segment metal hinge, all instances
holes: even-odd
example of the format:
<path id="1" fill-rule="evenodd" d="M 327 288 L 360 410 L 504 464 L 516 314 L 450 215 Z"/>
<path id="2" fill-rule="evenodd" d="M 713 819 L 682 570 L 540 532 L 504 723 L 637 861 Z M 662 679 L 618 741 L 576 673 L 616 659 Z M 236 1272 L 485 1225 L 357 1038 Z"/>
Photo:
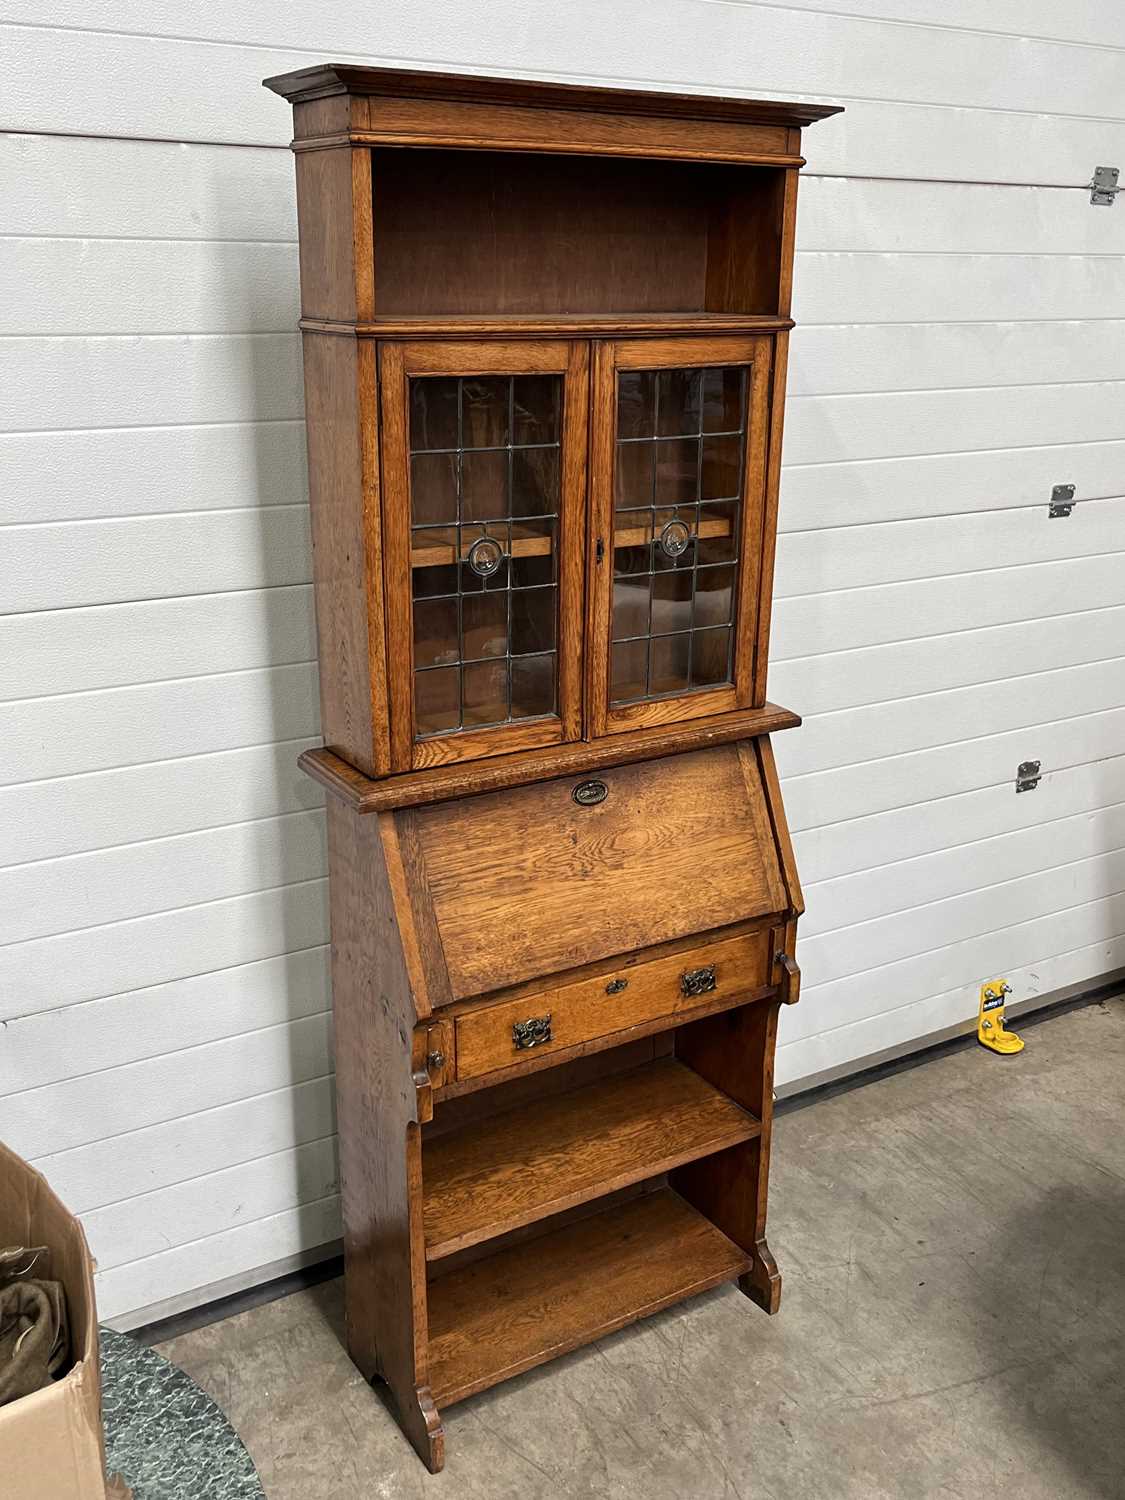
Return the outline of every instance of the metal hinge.
<path id="1" fill-rule="evenodd" d="M 1049 504 L 1049 518 L 1067 517 L 1071 514 L 1074 506 L 1075 484 L 1058 484 L 1053 487 Z"/>
<path id="2" fill-rule="evenodd" d="M 1020 793 L 1035 789 L 1041 779 L 1041 762 L 1037 760 L 1021 762 L 1017 769 L 1015 788 L 1016 792 Z"/>
<path id="3" fill-rule="evenodd" d="M 1090 185 L 1090 203 L 1099 206 L 1112 206 L 1118 193 L 1123 190 L 1118 186 L 1119 168 L 1111 166 L 1096 166 Z"/>

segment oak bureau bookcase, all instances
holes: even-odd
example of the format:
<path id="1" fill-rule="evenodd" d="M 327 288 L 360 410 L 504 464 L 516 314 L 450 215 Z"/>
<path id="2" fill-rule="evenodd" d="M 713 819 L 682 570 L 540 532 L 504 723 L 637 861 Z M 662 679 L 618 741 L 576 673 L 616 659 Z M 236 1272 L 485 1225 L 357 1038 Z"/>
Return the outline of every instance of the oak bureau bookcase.
<path id="1" fill-rule="evenodd" d="M 443 1466 L 442 1407 L 727 1279 L 772 1313 L 782 1284 L 764 1236 L 778 1006 L 798 999 L 794 943 L 801 898 L 768 735 L 800 721 L 764 699 L 801 129 L 835 108 L 334 66 L 267 80 L 294 108 L 307 430 L 324 749 L 302 756 L 303 769 L 327 786 L 337 1081 L 350 1354 L 366 1376 L 387 1381 L 405 1432 L 432 1471 Z"/>

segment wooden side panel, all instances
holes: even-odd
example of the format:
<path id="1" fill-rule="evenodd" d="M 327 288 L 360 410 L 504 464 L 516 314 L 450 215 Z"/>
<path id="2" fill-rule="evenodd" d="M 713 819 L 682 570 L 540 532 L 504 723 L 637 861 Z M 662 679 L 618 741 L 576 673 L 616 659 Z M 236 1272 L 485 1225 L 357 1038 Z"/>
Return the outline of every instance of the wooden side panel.
<path id="1" fill-rule="evenodd" d="M 773 1075 L 779 1002 L 773 999 L 707 1018 L 683 1028 L 676 1036 L 676 1056 L 762 1121 L 760 1136 L 677 1170 L 671 1176 L 672 1187 L 751 1256 L 751 1267 L 740 1280 L 743 1291 L 771 1314 L 780 1306 L 781 1277 L 765 1239 L 768 1179 L 773 1107 Z"/>
<path id="2" fill-rule="evenodd" d="M 768 736 L 762 736 L 751 742 L 745 742 L 739 746 L 739 752 L 744 768 L 750 776 L 750 785 L 761 784 L 764 789 L 772 834 L 779 855 L 781 871 L 788 898 L 790 910 L 797 917 L 806 909 L 784 806 L 772 745 Z M 756 773 L 749 770 L 752 755 L 756 763 Z"/>
<path id="3" fill-rule="evenodd" d="M 429 1390 L 418 1082 L 410 1039 L 416 1014 L 382 844 L 382 817 L 365 819 L 333 801 L 328 809 L 337 1102 L 346 1267 L 347 1331 L 349 1354 L 368 1379 L 380 1376 L 390 1385 L 405 1430 L 426 1464 L 435 1472 L 443 1463 L 443 1430 Z"/>
<path id="4" fill-rule="evenodd" d="M 797 169 L 790 169 L 779 176 L 776 199 L 770 221 L 779 238 L 778 254 L 780 285 L 777 309 L 781 315 L 788 316 L 791 310 L 795 245 L 797 202 L 799 177 Z"/>
<path id="5" fill-rule="evenodd" d="M 295 103 L 293 112 L 294 130 L 294 139 L 298 141 L 311 137 L 334 135 L 347 131 L 352 121 L 354 104 L 361 102 L 344 93 L 340 93 Z"/>
<path id="6" fill-rule="evenodd" d="M 707 261 L 706 308 L 712 312 L 777 312 L 782 302 L 783 254 L 782 209 L 786 180 L 797 177 L 796 169 L 788 172 L 742 174 L 738 189 L 712 203 Z M 789 247 L 791 265 L 792 243 Z"/>
<path id="7" fill-rule="evenodd" d="M 769 426 L 761 541 L 761 564 L 753 670 L 752 704 L 762 704 L 766 698 L 779 506 L 779 497 L 789 344 L 789 332 L 781 330 L 775 338 L 769 398 Z M 777 311 L 788 317 L 792 302 L 798 184 L 798 170 L 792 169 L 780 175 L 773 221 L 779 234 L 778 257 L 779 282 Z"/>
<path id="8" fill-rule="evenodd" d="M 345 145 L 331 149 L 297 152 L 295 159 L 296 167 L 302 315 L 306 317 L 354 321 L 357 315 L 354 268 L 352 147 Z"/>
<path id="9" fill-rule="evenodd" d="M 364 390 L 373 381 L 372 355 L 353 339 L 306 332 L 303 336 L 309 476 L 323 736 L 328 748 L 370 776 L 384 774 L 391 767 L 387 739 L 381 615 L 381 571 L 376 565 L 379 549 L 379 518 L 371 483 L 375 462 L 374 411 Z"/>
<path id="10" fill-rule="evenodd" d="M 783 330 L 775 335 L 769 397 L 768 453 L 766 458 L 760 548 L 760 567 L 753 663 L 752 705 L 760 705 L 766 701 L 769 645 L 772 613 L 783 429 L 784 425 L 789 333 Z"/>
<path id="11" fill-rule="evenodd" d="M 353 273 L 356 317 L 361 322 L 375 318 L 375 280 L 373 207 L 372 152 L 364 146 L 351 150 L 352 204 L 351 212 Z"/>
<path id="12" fill-rule="evenodd" d="M 573 777 L 413 811 L 425 875 L 455 999 L 784 909 L 786 902 L 760 781 L 744 779 L 736 749 L 724 747 L 614 769 L 604 773 L 605 799 L 593 806 L 575 803 Z"/>

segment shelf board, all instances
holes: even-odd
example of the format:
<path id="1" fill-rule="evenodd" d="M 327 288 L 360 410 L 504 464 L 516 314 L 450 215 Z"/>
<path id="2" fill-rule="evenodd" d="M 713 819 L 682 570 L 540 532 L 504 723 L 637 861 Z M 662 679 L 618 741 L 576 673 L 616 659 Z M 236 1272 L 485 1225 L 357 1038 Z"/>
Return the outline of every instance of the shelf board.
<path id="1" fill-rule="evenodd" d="M 538 338 L 549 337 L 633 335 L 744 333 L 783 331 L 794 327 L 791 317 L 771 313 L 713 312 L 691 308 L 662 311 L 575 312 L 512 314 L 388 314 L 370 321 L 351 323 L 304 317 L 300 326 L 307 331 L 356 334 L 368 337 L 465 337 Z"/>
<path id="2" fill-rule="evenodd" d="M 670 1057 L 561 1095 L 551 1096 L 425 1142 L 423 1155 L 424 1225 L 427 1258 L 432 1261 L 761 1134 L 760 1122 L 682 1063 Z"/>
<path id="3" fill-rule="evenodd" d="M 662 1189 L 467 1266 L 433 1281 L 429 1288 L 429 1370 L 433 1397 L 441 1408 L 614 1331 L 682 1299 L 739 1276 L 750 1268 L 749 1257 L 669 1189 Z"/>
<path id="4" fill-rule="evenodd" d="M 440 543 L 429 543 L 420 547 L 412 548 L 410 557 L 412 569 L 449 565 L 457 559 L 458 548 L 454 541 Z M 553 549 L 554 542 L 551 535 L 521 531 L 518 526 L 513 526 L 510 547 L 510 555 L 516 557 L 549 555 Z M 460 558 L 463 562 L 467 559 L 472 546 L 478 538 L 472 536 L 460 546 Z M 500 522 L 500 526 L 506 530 L 507 522 Z"/>
<path id="5" fill-rule="evenodd" d="M 448 565 L 455 561 L 458 549 L 454 541 L 413 548 L 410 555 L 412 569 Z M 553 550 L 553 540 L 550 536 L 522 533 L 514 526 L 509 555 L 517 557 L 547 555 Z M 654 539 L 646 527 L 624 527 L 614 531 L 613 545 L 615 549 L 646 544 Z M 703 520 L 693 531 L 693 537 L 703 539 L 730 536 L 732 524 L 729 517 L 714 517 Z M 472 538 L 467 542 L 461 542 L 460 559 L 465 561 L 476 538 Z M 673 511 L 669 508 L 665 513 L 670 517 Z"/>
<path id="6" fill-rule="evenodd" d="M 692 539 L 705 539 L 731 536 L 732 523 L 730 517 L 719 516 L 705 519 L 692 529 Z M 646 527 L 623 527 L 614 531 L 613 544 L 615 549 L 644 545 L 654 539 Z M 671 518 L 674 513 L 671 508 L 665 508 L 657 516 L 657 533 L 664 518 Z"/>

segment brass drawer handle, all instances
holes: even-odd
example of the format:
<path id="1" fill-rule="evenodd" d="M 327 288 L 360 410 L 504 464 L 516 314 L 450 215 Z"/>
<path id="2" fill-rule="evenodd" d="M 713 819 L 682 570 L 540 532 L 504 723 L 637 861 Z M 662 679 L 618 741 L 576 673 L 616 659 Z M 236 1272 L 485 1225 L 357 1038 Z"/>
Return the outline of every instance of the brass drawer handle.
<path id="1" fill-rule="evenodd" d="M 605 993 L 612 996 L 623 992 L 628 986 L 629 981 L 625 978 L 618 977 L 611 980 L 605 987 Z"/>
<path id="2" fill-rule="evenodd" d="M 702 995 L 714 991 L 717 985 L 716 965 L 709 965 L 684 972 L 681 976 L 681 990 L 684 995 L 690 997 Z"/>
<path id="3" fill-rule="evenodd" d="M 512 1029 L 513 1042 L 516 1050 L 525 1050 L 550 1042 L 552 1038 L 552 1015 L 549 1013 L 543 1016 L 529 1018 L 524 1021 L 514 1023 Z"/>

